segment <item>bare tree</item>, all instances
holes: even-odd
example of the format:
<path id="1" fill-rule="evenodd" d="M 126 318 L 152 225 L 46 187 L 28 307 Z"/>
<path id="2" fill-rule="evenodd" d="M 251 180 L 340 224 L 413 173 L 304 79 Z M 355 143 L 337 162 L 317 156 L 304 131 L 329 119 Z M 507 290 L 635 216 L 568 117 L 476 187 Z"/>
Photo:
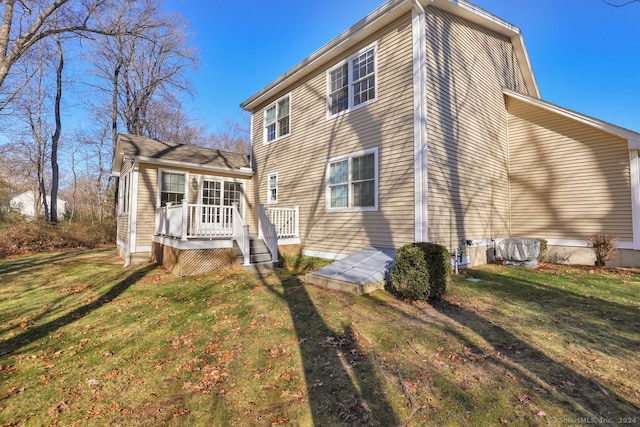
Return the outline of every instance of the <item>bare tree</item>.
<path id="1" fill-rule="evenodd" d="M 52 133 L 52 126 L 48 119 L 52 118 L 51 102 L 52 86 L 48 77 L 51 73 L 50 67 L 53 60 L 49 44 L 44 41 L 24 56 L 30 60 L 21 62 L 20 69 L 28 84 L 24 86 L 22 96 L 14 100 L 14 105 L 17 115 L 26 127 L 15 136 L 21 149 L 16 151 L 16 155 L 22 155 L 25 160 L 30 163 L 34 194 L 34 210 L 37 214 L 44 213 L 45 218 L 49 221 L 50 217 L 46 195 L 49 178 L 47 167 L 51 158 L 51 150 L 50 137 Z"/>
<path id="2" fill-rule="evenodd" d="M 90 61 L 100 82 L 94 87 L 110 98 L 108 103 L 100 102 L 95 109 L 110 117 L 113 145 L 119 128 L 118 122 L 122 123 L 122 129 L 129 133 L 153 137 L 163 133 L 159 130 L 170 123 L 159 121 L 166 117 L 177 118 L 182 112 L 181 100 L 176 94 L 191 95 L 191 87 L 186 75 L 187 70 L 197 66 L 197 52 L 188 45 L 186 23 L 177 15 L 166 15 L 160 12 L 157 0 L 144 0 L 139 13 L 144 14 L 146 21 L 155 24 L 144 32 L 97 38 L 90 54 Z M 127 19 L 128 14 L 122 14 L 113 17 L 115 26 Z M 110 111 L 106 111 L 101 105 L 110 105 Z M 183 115 L 178 123 L 185 122 Z"/>
<path id="3" fill-rule="evenodd" d="M 0 110 L 5 108 L 27 84 L 27 80 L 21 79 L 12 79 L 11 73 L 13 68 L 38 42 L 52 36 L 62 34 L 108 34 L 132 32 L 134 27 L 110 27 L 105 24 L 104 15 L 115 8 L 113 1 L 103 0 L 35 0 L 27 2 L 18 0 L 3 0 L 4 6 L 0 28 L 0 86 L 2 98 L 0 102 Z M 126 4 L 134 0 L 120 0 Z M 134 24 L 143 25 L 142 21 L 138 21 Z M 7 87 L 8 78 L 12 84 Z"/>
<path id="4" fill-rule="evenodd" d="M 51 202 L 50 215 L 50 221 L 53 225 L 58 223 L 58 215 L 57 208 L 59 180 L 58 150 L 61 131 L 61 114 L 60 110 L 62 94 L 62 76 L 64 68 L 64 56 L 61 42 L 59 36 L 54 34 L 53 38 L 56 44 L 56 49 L 58 57 L 58 65 L 56 68 L 56 92 L 54 104 L 54 112 L 55 128 L 51 138 L 51 158 L 50 158 L 52 174 Z"/>
<path id="5" fill-rule="evenodd" d="M 231 120 L 226 120 L 220 130 L 210 135 L 205 144 L 204 145 L 213 148 L 217 148 L 225 151 L 249 154 L 251 151 L 250 128 L 249 119 L 250 121 L 250 117 L 247 113 L 243 118 L 243 122 L 238 122 Z"/>

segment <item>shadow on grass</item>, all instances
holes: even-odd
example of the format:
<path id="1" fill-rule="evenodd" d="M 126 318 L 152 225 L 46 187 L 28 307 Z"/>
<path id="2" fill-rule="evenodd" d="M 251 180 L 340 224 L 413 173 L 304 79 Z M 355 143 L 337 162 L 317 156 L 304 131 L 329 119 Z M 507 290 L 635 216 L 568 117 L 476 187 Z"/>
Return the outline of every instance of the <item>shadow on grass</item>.
<path id="1" fill-rule="evenodd" d="M 315 425 L 335 425 L 341 423 L 349 423 L 367 425 L 398 425 L 399 421 L 387 399 L 373 362 L 359 347 L 354 332 L 350 327 L 346 327 L 343 333 L 338 333 L 329 327 L 315 307 L 301 280 L 283 271 L 277 274 L 283 287 L 282 293 L 261 276 L 262 281 L 267 289 L 287 303 L 298 339 L 309 401 L 313 419 Z"/>
<path id="2" fill-rule="evenodd" d="M 105 293 L 90 303 L 77 308 L 69 313 L 47 323 L 28 329 L 20 334 L 0 342 L 0 357 L 16 353 L 22 348 L 55 331 L 61 328 L 79 320 L 113 300 L 119 296 L 131 286 L 143 278 L 147 273 L 155 268 L 155 266 L 147 266 L 147 267 L 134 271 L 113 286 Z"/>
<path id="3" fill-rule="evenodd" d="M 488 292 L 505 300 L 510 301 L 536 311 L 548 319 L 553 319 L 553 330 L 565 336 L 568 342 L 580 341 L 595 348 L 600 352 L 614 356 L 618 356 L 625 351 L 634 356 L 640 346 L 640 311 L 637 306 L 624 304 L 588 295 L 574 292 L 523 278 L 518 278 L 497 273 L 489 273 L 482 271 L 473 271 L 473 275 L 484 281 L 467 285 L 483 292 Z M 589 278 L 585 278 L 588 284 Z"/>
<path id="4" fill-rule="evenodd" d="M 50 264 L 68 260 L 72 260 L 84 254 L 98 254 L 113 251 L 113 246 L 103 248 L 76 250 L 68 250 L 54 254 L 45 252 L 37 254 L 15 257 L 17 258 L 0 259 L 0 276 L 2 276 L 17 272 L 26 273 L 34 269 Z"/>
<path id="5" fill-rule="evenodd" d="M 445 300 L 433 305 L 437 311 L 455 322 L 476 333 L 494 348 L 497 353 L 487 361 L 507 369 L 524 385 L 548 394 L 547 398 L 557 401 L 577 416 L 590 418 L 597 417 L 613 418 L 624 417 L 639 413 L 640 408 L 615 391 L 605 386 L 594 379 L 581 374 L 549 356 L 542 350 L 518 337 L 499 324 L 483 317 L 477 313 Z M 527 280 L 500 277 L 505 283 L 483 282 L 482 291 L 498 294 L 505 303 L 514 301 L 517 305 L 529 308 L 534 306 L 547 316 L 559 315 L 563 310 L 571 309 L 575 323 L 555 325 L 553 332 L 562 334 L 567 345 L 565 352 L 571 352 L 570 339 L 582 346 L 597 345 L 597 350 L 619 355 L 625 350 L 632 358 L 638 347 L 638 342 L 623 336 L 633 332 L 634 324 L 637 329 L 638 313 L 633 308 L 612 302 L 587 297 Z M 616 319 L 634 320 L 629 327 L 618 322 L 614 325 L 601 321 L 600 313 L 618 313 Z M 454 327 L 448 327 L 449 331 L 477 352 L 477 347 Z M 491 274 L 481 274 L 484 280 L 491 281 Z M 576 359 L 582 358 L 583 354 L 575 354 Z M 532 324 L 532 328 L 543 326 Z"/>

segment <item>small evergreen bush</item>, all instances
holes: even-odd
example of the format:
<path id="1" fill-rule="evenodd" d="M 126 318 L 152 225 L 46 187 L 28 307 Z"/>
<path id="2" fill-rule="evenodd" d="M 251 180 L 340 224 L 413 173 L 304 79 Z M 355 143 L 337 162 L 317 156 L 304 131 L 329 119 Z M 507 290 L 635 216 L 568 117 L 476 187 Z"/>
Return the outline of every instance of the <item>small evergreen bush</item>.
<path id="1" fill-rule="evenodd" d="M 429 269 L 430 293 L 429 299 L 435 301 L 440 300 L 445 293 L 450 280 L 451 268 L 451 257 L 449 252 L 445 246 L 432 243 L 420 243 L 419 245 L 423 248 Z"/>
<path id="2" fill-rule="evenodd" d="M 403 297 L 420 300 L 428 300 L 430 295 L 429 278 L 429 274 L 428 267 L 425 255 L 421 248 L 415 244 L 408 244 L 399 249 L 396 255 L 393 269 L 391 270 L 388 285 L 389 290 L 393 293 Z"/>
<path id="3" fill-rule="evenodd" d="M 391 271 L 387 287 L 389 291 L 406 298 L 428 301 L 438 300 L 444 295 L 449 279 L 451 268 L 450 254 L 446 248 L 436 244 L 423 242 L 405 245 L 398 250 L 395 259 L 395 265 Z"/>

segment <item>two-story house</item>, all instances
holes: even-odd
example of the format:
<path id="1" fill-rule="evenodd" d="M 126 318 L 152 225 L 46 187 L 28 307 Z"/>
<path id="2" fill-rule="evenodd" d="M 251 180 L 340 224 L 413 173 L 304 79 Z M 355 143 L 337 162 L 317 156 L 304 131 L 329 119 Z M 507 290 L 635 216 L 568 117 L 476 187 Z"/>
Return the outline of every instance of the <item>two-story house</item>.
<path id="1" fill-rule="evenodd" d="M 252 113 L 252 156 L 245 194 L 246 220 L 262 239 L 270 233 L 279 236 L 280 247 L 298 250 L 305 254 L 338 259 L 367 247 L 396 248 L 414 241 L 432 241 L 461 251 L 470 265 L 486 263 L 486 250 L 501 239 L 513 236 L 545 238 L 552 252 L 577 263 L 592 262 L 584 237 L 595 232 L 614 233 L 620 238 L 619 264 L 640 265 L 640 199 L 638 165 L 640 134 L 542 101 L 519 28 L 463 0 L 390 0 L 242 103 L 241 107 Z M 194 193 L 204 194 L 201 184 L 194 182 Z M 279 231 L 287 225 L 291 227 L 288 233 Z"/>

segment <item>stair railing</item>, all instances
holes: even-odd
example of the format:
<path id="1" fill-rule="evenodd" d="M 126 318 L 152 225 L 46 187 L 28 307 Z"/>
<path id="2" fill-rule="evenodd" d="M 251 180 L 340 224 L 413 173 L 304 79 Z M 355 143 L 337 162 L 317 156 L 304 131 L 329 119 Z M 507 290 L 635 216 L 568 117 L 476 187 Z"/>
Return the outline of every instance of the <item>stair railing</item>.
<path id="1" fill-rule="evenodd" d="M 243 265 L 250 265 L 250 248 L 249 225 L 245 225 L 244 221 L 239 211 L 238 203 L 233 203 L 233 210 L 232 222 L 233 232 L 233 238 L 237 243 L 243 256 Z"/>
<path id="2" fill-rule="evenodd" d="M 267 215 L 263 205 L 259 205 L 258 237 L 264 241 L 272 256 L 272 262 L 274 263 L 278 262 L 278 238 L 276 228 Z"/>

